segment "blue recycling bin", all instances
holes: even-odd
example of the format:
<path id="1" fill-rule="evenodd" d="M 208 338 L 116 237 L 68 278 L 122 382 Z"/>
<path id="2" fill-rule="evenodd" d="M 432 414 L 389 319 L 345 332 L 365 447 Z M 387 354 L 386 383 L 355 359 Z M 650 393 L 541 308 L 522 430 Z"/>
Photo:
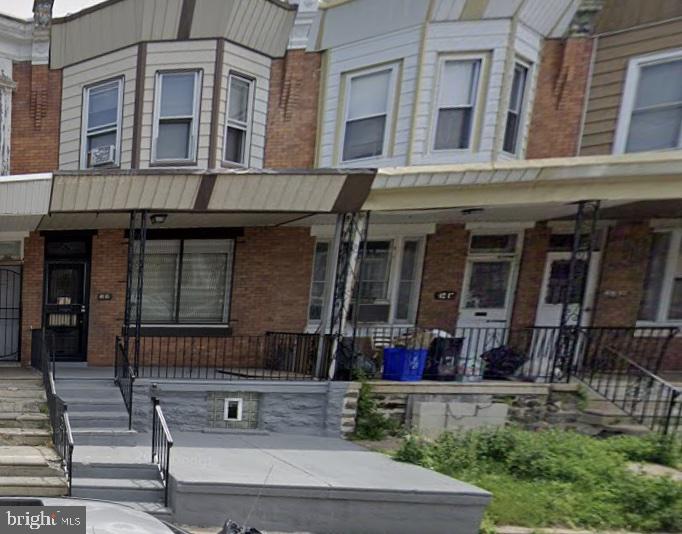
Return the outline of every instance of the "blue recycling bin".
<path id="1" fill-rule="evenodd" d="M 428 352 L 428 349 L 388 348 L 383 350 L 384 365 L 382 377 L 386 380 L 407 381 L 418 381 L 422 379 Z"/>

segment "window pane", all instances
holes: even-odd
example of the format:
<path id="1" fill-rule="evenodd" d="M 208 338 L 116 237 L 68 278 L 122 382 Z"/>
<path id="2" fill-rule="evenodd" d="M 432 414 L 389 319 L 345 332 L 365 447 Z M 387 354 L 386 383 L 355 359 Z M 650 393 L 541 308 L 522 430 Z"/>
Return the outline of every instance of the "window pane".
<path id="1" fill-rule="evenodd" d="M 552 263 L 546 290 L 545 303 L 555 305 L 562 304 L 567 291 L 570 271 L 570 260 L 555 260 Z M 587 272 L 587 262 L 583 260 L 577 260 L 575 268 L 575 273 L 574 277 L 583 281 L 582 287 L 575 286 L 569 298 L 569 303 L 574 304 L 580 302 L 580 297 L 584 290 Z"/>
<path id="2" fill-rule="evenodd" d="M 231 76 L 230 80 L 229 99 L 229 110 L 228 117 L 230 119 L 246 123 L 248 117 L 248 108 L 250 83 L 247 81 L 238 77 Z"/>
<path id="3" fill-rule="evenodd" d="M 518 127 L 519 126 L 518 115 L 511 111 L 507 113 L 507 119 L 505 129 L 505 133 L 503 145 L 503 150 L 510 153 L 515 153 L 516 151 Z"/>
<path id="4" fill-rule="evenodd" d="M 309 320 L 321 320 L 322 309 L 324 298 L 324 293 L 326 285 L 326 281 L 329 252 L 329 243 L 325 242 L 318 242 L 316 245 L 313 268 L 311 290 L 309 313 Z"/>
<path id="5" fill-rule="evenodd" d="M 667 255 L 669 249 L 671 233 L 654 233 L 652 239 L 647 270 L 644 282 L 644 289 L 638 315 L 638 319 L 652 321 L 657 320 L 658 308 L 660 300 Z"/>
<path id="6" fill-rule="evenodd" d="M 160 108 L 161 112 L 161 117 L 192 116 L 194 109 L 194 95 L 195 73 L 175 73 L 173 74 L 163 74 L 161 78 L 162 91 Z"/>
<path id="7" fill-rule="evenodd" d="M 360 279 L 360 299 L 364 302 L 373 302 L 377 300 L 387 300 L 388 296 L 388 279 L 390 271 L 390 265 L 391 241 L 367 242 L 366 250 L 362 265 Z"/>
<path id="8" fill-rule="evenodd" d="M 244 163 L 244 152 L 246 131 L 237 128 L 229 127 L 228 126 L 225 149 L 225 160 L 241 164 Z"/>
<path id="9" fill-rule="evenodd" d="M 682 105 L 681 107 L 647 111 L 638 111 L 633 113 L 629 129 L 626 151 L 631 152 L 674 148 L 678 147 L 680 138 L 680 127 L 682 123 Z"/>
<path id="10" fill-rule="evenodd" d="M 92 135 L 88 136 L 87 140 L 88 144 L 88 153 L 93 150 L 101 146 L 115 146 L 116 142 L 116 130 L 111 132 L 105 133 L 97 135 Z"/>
<path id="11" fill-rule="evenodd" d="M 512 253 L 516 250 L 517 234 L 478 234 L 471 237 L 470 246 L 470 251 L 473 253 Z"/>
<path id="12" fill-rule="evenodd" d="M 641 67 L 639 82 L 635 104 L 635 109 L 661 104 L 682 102 L 682 60 L 668 62 Z"/>
<path id="13" fill-rule="evenodd" d="M 416 287 L 417 261 L 419 242 L 415 241 L 406 241 L 404 244 L 400 278 L 398 292 L 398 298 L 395 315 L 397 320 L 411 320 L 412 310 L 413 297 Z"/>
<path id="14" fill-rule="evenodd" d="M 191 120 L 184 121 L 160 122 L 158 129 L 158 135 L 156 147 L 156 159 L 189 159 L 189 140 L 191 125 Z"/>
<path id="15" fill-rule="evenodd" d="M 88 128 L 89 130 L 107 125 L 111 125 L 116 123 L 118 119 L 118 81 L 115 85 L 110 84 L 100 88 L 93 88 L 89 90 L 88 115 Z"/>
<path id="16" fill-rule="evenodd" d="M 346 125 L 343 154 L 343 160 L 349 160 L 377 156 L 383 154 L 384 134 L 385 130 L 386 116 L 381 116 L 373 118 L 353 121 L 349 121 Z"/>
<path id="17" fill-rule="evenodd" d="M 180 296 L 179 322 L 200 323 L 216 323 L 225 321 L 225 307 L 227 292 L 227 284 L 231 262 L 231 241 L 223 240 L 188 240 L 184 242 Z"/>
<path id="18" fill-rule="evenodd" d="M 142 321 L 147 322 L 174 322 L 175 316 L 177 275 L 180 246 L 180 241 L 162 240 L 151 240 L 146 243 L 142 308 Z M 136 287 L 136 272 L 134 272 L 133 287 Z M 133 290 L 133 302 L 137 299 Z"/>
<path id="19" fill-rule="evenodd" d="M 475 98 L 478 68 L 480 61 L 476 60 L 468 61 L 448 61 L 444 63 L 441 85 L 439 96 L 439 107 L 446 107 L 469 106 L 473 105 Z"/>
<path id="20" fill-rule="evenodd" d="M 348 119 L 350 120 L 362 117 L 386 113 L 388 108 L 388 100 L 391 76 L 391 70 L 387 70 L 379 72 L 355 77 L 351 79 L 350 96 L 348 107 Z"/>
<path id="21" fill-rule="evenodd" d="M 506 300 L 507 289 L 511 266 L 510 262 L 476 262 L 472 263 L 466 304 L 466 308 L 505 308 Z"/>
<path id="22" fill-rule="evenodd" d="M 458 109 L 441 109 L 438 114 L 438 118 L 434 146 L 435 150 L 452 149 L 461 149 L 468 148 L 469 144 L 471 121 L 471 108 L 462 108 Z"/>
<path id="23" fill-rule="evenodd" d="M 515 67 L 510 98 L 509 109 L 519 112 L 522 106 L 528 69 L 521 65 L 517 64 Z"/>

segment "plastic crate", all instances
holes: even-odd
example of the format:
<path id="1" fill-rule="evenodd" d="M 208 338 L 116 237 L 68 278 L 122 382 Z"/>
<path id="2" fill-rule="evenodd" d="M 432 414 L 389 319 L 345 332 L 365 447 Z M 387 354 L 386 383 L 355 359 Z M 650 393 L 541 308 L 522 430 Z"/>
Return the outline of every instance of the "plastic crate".
<path id="1" fill-rule="evenodd" d="M 428 349 L 387 348 L 383 351 L 384 367 L 382 376 L 385 380 L 408 381 L 418 381 L 422 379 L 428 352 Z"/>

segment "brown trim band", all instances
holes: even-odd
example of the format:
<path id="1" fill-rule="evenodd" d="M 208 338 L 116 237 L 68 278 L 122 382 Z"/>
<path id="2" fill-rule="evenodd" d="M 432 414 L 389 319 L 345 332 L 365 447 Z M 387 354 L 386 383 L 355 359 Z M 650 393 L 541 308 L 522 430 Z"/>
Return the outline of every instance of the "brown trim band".
<path id="1" fill-rule="evenodd" d="M 211 120 L 209 143 L 209 153 L 208 164 L 210 170 L 216 168 L 217 162 L 217 141 L 219 133 L 218 130 L 220 99 L 222 87 L 225 41 L 222 39 L 218 39 L 215 57 L 214 77 L 212 101 Z"/>
<path id="2" fill-rule="evenodd" d="M 197 193 L 194 206 L 194 210 L 199 211 L 206 211 L 208 207 L 215 184 L 217 176 L 218 175 L 213 174 L 209 175 L 206 175 L 202 177 Z"/>
<path id="3" fill-rule="evenodd" d="M 136 70 L 135 95 L 133 126 L 132 153 L 131 160 L 131 169 L 139 169 L 140 165 L 141 138 L 142 132 L 142 121 L 145 85 L 145 75 L 147 55 L 147 43 L 140 43 L 138 47 L 137 61 Z"/>
<path id="4" fill-rule="evenodd" d="M 190 38 L 193 18 L 196 2 L 196 0 L 183 0 L 179 22 L 177 36 L 178 40 L 185 40 Z"/>
<path id="5" fill-rule="evenodd" d="M 375 174 L 356 175 L 347 176 L 334 204 L 331 212 L 338 213 L 354 212 L 360 211 L 370 193 L 371 187 L 375 177 Z"/>

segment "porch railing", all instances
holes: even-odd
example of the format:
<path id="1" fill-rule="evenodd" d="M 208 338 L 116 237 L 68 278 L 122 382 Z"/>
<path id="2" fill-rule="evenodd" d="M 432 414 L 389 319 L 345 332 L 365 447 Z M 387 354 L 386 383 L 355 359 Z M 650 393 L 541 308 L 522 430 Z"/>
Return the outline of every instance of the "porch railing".
<path id="1" fill-rule="evenodd" d="M 264 335 L 220 337 L 202 336 L 145 336 L 140 339 L 139 363 L 137 376 L 141 378 L 231 380 L 274 380 L 301 381 L 325 379 L 329 357 L 323 345 L 323 362 L 318 361 L 321 336 L 315 334 L 276 332 L 268 332 Z"/>
<path id="2" fill-rule="evenodd" d="M 577 377 L 592 389 L 610 401 L 632 418 L 654 431 L 667 435 L 674 435 L 680 431 L 682 422 L 682 390 L 672 385 L 611 346 L 607 345 L 592 353 L 578 370 Z"/>
<path id="3" fill-rule="evenodd" d="M 67 490 L 70 497 L 72 488 L 72 473 L 74 442 L 69 417 L 67 404 L 57 395 L 54 378 L 55 359 L 49 338 L 44 330 L 38 338 L 39 347 L 34 348 L 34 353 L 37 357 L 32 357 L 32 365 L 40 370 L 42 374 L 42 379 L 45 390 L 52 435 L 52 441 L 55 449 L 59 456 L 67 478 Z"/>
<path id="4" fill-rule="evenodd" d="M 127 354 L 122 340 L 117 336 L 115 343 L 115 364 L 114 368 L 115 374 L 115 381 L 119 388 L 128 414 L 128 428 L 132 429 L 133 392 L 135 377 L 135 373 Z"/>
<path id="5" fill-rule="evenodd" d="M 153 404 L 152 427 L 152 448 L 151 461 L 158 466 L 162 482 L 164 486 L 164 506 L 168 507 L 169 466 L 170 468 L 170 452 L 174 442 L 167 424 L 158 398 L 155 397 L 151 399 Z"/>

